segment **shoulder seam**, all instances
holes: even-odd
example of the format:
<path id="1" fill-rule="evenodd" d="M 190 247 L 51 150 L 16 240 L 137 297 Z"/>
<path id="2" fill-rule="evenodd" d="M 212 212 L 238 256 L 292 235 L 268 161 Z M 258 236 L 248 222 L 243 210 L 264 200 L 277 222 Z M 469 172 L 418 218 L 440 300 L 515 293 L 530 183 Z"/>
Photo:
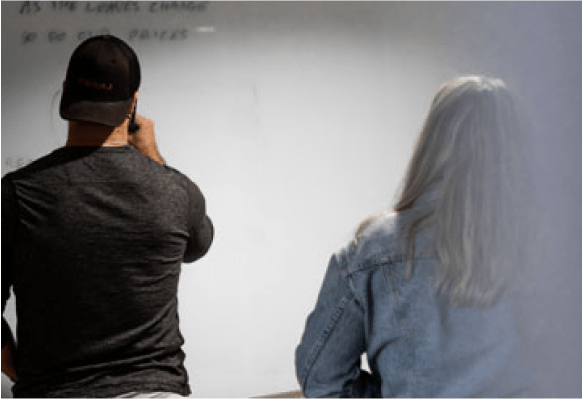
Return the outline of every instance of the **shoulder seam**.
<path id="1" fill-rule="evenodd" d="M 374 258 L 363 261 L 347 267 L 346 276 L 350 276 L 357 273 L 376 267 L 383 265 L 388 265 L 393 264 L 402 263 L 408 260 L 407 254 L 403 253 L 397 253 L 389 255 L 381 255 Z M 415 254 L 414 259 L 424 259 L 434 257 L 434 254 L 431 252 L 423 251 Z"/>

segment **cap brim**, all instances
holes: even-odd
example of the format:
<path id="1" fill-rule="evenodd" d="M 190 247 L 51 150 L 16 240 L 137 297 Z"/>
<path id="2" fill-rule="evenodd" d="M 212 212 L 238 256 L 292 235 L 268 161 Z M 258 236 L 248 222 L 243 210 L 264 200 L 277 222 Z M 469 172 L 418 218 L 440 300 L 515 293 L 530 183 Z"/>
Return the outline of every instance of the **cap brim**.
<path id="1" fill-rule="evenodd" d="M 63 119 L 71 121 L 83 121 L 96 123 L 111 126 L 117 126 L 124 122 L 128 114 L 129 109 L 132 103 L 133 98 L 121 101 L 107 102 L 103 102 L 87 100 L 77 100 L 73 99 L 71 94 L 65 87 L 60 105 L 60 115 Z"/>

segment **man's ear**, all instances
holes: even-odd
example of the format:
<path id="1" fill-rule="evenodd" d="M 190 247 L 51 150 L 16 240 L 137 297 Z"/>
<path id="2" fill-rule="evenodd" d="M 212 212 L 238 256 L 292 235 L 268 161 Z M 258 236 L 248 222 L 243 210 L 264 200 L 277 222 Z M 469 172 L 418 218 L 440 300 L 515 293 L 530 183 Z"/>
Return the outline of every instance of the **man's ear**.
<path id="1" fill-rule="evenodd" d="M 131 118 L 131 116 L 135 111 L 136 103 L 139 96 L 138 92 L 136 91 L 133 96 L 132 105 L 131 103 L 129 115 Z"/>

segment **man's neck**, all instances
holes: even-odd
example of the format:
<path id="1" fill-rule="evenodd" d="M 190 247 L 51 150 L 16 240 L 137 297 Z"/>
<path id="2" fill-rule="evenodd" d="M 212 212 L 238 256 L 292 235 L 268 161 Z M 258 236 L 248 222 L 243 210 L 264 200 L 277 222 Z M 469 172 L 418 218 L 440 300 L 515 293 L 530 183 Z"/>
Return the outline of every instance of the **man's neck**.
<path id="1" fill-rule="evenodd" d="M 127 121 L 118 126 L 112 127 L 94 123 L 70 121 L 68 133 L 67 146 L 103 147 L 116 146 L 123 146 L 128 144 Z"/>

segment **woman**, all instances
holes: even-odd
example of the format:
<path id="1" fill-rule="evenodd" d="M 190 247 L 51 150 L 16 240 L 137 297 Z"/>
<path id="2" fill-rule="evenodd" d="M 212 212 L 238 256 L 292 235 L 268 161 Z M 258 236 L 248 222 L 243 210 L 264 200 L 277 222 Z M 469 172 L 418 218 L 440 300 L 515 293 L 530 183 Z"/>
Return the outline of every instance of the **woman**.
<path id="1" fill-rule="evenodd" d="M 362 223 L 353 242 L 331 258 L 315 309 L 308 319 L 302 341 L 296 352 L 296 373 L 305 395 L 324 397 L 404 396 L 409 397 L 450 397 L 523 395 L 527 379 L 520 373 L 516 327 L 506 295 L 519 265 L 524 263 L 522 243 L 527 235 L 527 210 L 520 201 L 527 186 L 526 171 L 521 140 L 524 130 L 515 101 L 501 80 L 473 76 L 458 78 L 444 85 L 435 96 L 408 167 L 401 195 L 393 212 L 375 216 Z M 371 373 L 361 369 L 360 358 L 366 353 Z"/>

